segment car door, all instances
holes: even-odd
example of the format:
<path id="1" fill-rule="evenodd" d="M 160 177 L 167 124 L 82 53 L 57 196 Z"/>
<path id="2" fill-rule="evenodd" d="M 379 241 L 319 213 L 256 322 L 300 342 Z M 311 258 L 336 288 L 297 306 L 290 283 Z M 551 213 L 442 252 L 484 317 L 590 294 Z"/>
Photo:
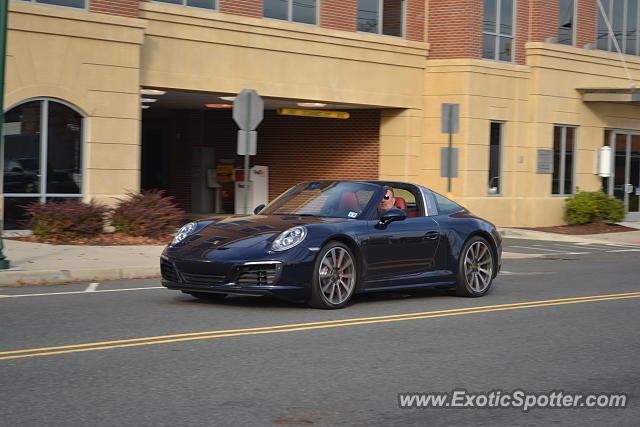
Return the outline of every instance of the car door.
<path id="1" fill-rule="evenodd" d="M 432 217 L 408 217 L 403 220 L 390 223 L 384 228 L 380 227 L 377 220 L 367 221 L 368 235 L 363 241 L 363 254 L 366 268 L 364 288 L 382 288 L 390 286 L 403 285 L 414 282 L 419 282 L 422 275 L 434 269 L 435 257 L 440 238 L 439 224 Z"/>

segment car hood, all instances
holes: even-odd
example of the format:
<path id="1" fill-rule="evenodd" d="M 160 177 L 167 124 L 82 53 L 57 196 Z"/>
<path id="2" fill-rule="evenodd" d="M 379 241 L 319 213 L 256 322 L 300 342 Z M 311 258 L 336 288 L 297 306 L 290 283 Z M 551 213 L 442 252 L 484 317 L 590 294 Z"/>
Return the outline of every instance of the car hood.
<path id="1" fill-rule="evenodd" d="M 178 245 L 183 247 L 196 245 L 220 248 L 247 248 L 265 241 L 271 241 L 283 231 L 296 226 L 308 226 L 316 224 L 334 224 L 347 221 L 354 221 L 349 219 L 290 215 L 253 215 L 249 216 L 233 216 L 201 221 L 198 222 L 199 228 L 197 232 L 186 238 L 182 245 Z"/>

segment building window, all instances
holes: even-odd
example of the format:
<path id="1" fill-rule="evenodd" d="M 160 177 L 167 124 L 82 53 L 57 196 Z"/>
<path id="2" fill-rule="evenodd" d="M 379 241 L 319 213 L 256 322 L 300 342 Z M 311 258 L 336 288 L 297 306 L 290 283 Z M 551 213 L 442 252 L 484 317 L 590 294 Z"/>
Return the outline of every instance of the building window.
<path id="1" fill-rule="evenodd" d="M 216 0 L 153 0 L 159 2 L 179 5 L 192 7 L 205 9 L 216 10 Z"/>
<path id="2" fill-rule="evenodd" d="M 405 0 L 358 0 L 357 31 L 399 37 L 404 37 Z"/>
<path id="3" fill-rule="evenodd" d="M 575 8 L 575 0 L 560 0 L 559 15 L 559 20 L 558 43 L 573 46 L 575 43 L 575 30 L 574 26 L 576 9 Z"/>
<path id="4" fill-rule="evenodd" d="M 607 19 L 602 15 L 602 10 L 598 6 L 597 39 L 597 48 L 603 50 L 617 52 L 616 43 L 617 43 L 622 53 L 633 55 L 639 55 L 639 31 L 640 13 L 639 0 L 600 0 Z M 614 37 L 612 37 L 607 24 L 608 19 Z"/>
<path id="5" fill-rule="evenodd" d="M 318 13 L 316 0 L 264 0 L 263 9 L 263 16 L 267 18 L 271 18 L 275 19 L 295 22 L 315 25 L 317 22 L 317 15 Z"/>
<path id="6" fill-rule="evenodd" d="M 482 58 L 510 62 L 513 61 L 514 48 L 514 0 L 484 0 L 483 41 L 483 49 Z"/>
<path id="7" fill-rule="evenodd" d="M 501 194 L 501 153 L 503 134 L 503 122 L 491 122 L 490 126 L 489 155 L 488 194 Z"/>
<path id="8" fill-rule="evenodd" d="M 4 116 L 4 177 L 3 190 L 5 203 L 4 216 L 5 229 L 24 228 L 20 221 L 25 218 L 23 206 L 34 201 L 46 202 L 50 198 L 61 199 L 82 197 L 83 170 L 83 116 L 66 104 L 51 99 L 39 99 L 26 102 L 11 109 Z"/>
<path id="9" fill-rule="evenodd" d="M 19 0 L 22 1 L 40 4 L 60 6 L 75 8 L 86 9 L 87 5 L 87 0 Z"/>
<path id="10" fill-rule="evenodd" d="M 558 125 L 554 127 L 553 158 L 552 194 L 559 195 L 571 195 L 574 191 L 574 178 L 575 138 L 576 128 L 572 126 Z"/>

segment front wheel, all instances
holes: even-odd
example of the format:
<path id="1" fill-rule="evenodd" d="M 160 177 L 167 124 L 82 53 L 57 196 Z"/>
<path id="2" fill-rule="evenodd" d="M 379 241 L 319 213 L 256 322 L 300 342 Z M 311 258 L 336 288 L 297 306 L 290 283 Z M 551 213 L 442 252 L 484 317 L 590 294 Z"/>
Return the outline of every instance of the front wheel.
<path id="1" fill-rule="evenodd" d="M 327 309 L 335 309 L 344 307 L 347 304 L 354 293 L 357 281 L 357 267 L 356 260 L 350 249 L 342 243 L 336 241 L 332 241 L 325 245 L 319 253 L 314 268 L 314 273 L 312 282 L 311 297 L 308 303 L 311 307 Z"/>
<path id="2" fill-rule="evenodd" d="M 456 293 L 461 296 L 479 297 L 485 294 L 490 290 L 493 279 L 493 270 L 495 265 L 493 252 L 487 241 L 481 237 L 476 236 L 467 241 L 460 254 L 456 289 Z"/>

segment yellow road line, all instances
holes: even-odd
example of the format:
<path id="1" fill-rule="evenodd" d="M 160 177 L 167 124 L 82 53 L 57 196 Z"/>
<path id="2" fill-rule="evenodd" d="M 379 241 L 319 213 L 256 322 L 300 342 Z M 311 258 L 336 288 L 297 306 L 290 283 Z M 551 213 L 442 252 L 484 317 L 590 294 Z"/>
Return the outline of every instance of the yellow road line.
<path id="1" fill-rule="evenodd" d="M 11 296 L 1 295 L 0 294 L 0 298 L 11 298 Z"/>
<path id="2" fill-rule="evenodd" d="M 640 291 L 635 293 L 594 296 L 579 298 L 553 300 L 515 304 L 510 304 L 444 311 L 428 312 L 418 315 L 414 314 L 387 316 L 382 316 L 375 318 L 362 318 L 370 320 L 347 319 L 343 320 L 271 327 L 212 332 L 208 335 L 194 336 L 184 336 L 193 334 L 184 334 L 181 338 L 154 340 L 148 337 L 146 342 L 136 342 L 122 343 L 130 340 L 124 340 L 100 343 L 82 344 L 82 346 L 94 346 L 85 348 L 71 348 L 80 346 L 53 347 L 0 353 L 5 354 L 21 352 L 31 352 L 31 354 L 17 354 L 1 357 L 0 360 L 52 355 L 78 352 L 102 350 L 186 341 L 237 336 L 290 332 L 348 326 L 379 323 L 442 317 L 479 313 L 563 305 L 590 302 L 616 300 L 634 298 L 640 298 Z M 44 351 L 46 350 L 63 348 L 67 350 L 53 351 Z M 113 345 L 103 345 L 110 343 L 120 343 Z"/>
<path id="3" fill-rule="evenodd" d="M 535 301 L 484 306 L 424 312 L 358 318 L 290 324 L 241 329 L 210 331 L 165 335 L 119 340 L 60 346 L 8 351 L 0 352 L 0 355 L 14 354 L 53 350 L 117 344 L 173 338 L 224 334 L 228 333 L 247 332 L 320 325 L 326 325 L 383 319 L 404 318 L 404 317 L 430 315 L 444 313 L 453 313 L 474 310 L 480 310 L 503 307 L 510 307 L 533 304 L 538 304 L 554 302 L 582 300 L 586 299 L 616 297 L 621 296 L 640 295 L 640 292 L 602 295 Z"/>

